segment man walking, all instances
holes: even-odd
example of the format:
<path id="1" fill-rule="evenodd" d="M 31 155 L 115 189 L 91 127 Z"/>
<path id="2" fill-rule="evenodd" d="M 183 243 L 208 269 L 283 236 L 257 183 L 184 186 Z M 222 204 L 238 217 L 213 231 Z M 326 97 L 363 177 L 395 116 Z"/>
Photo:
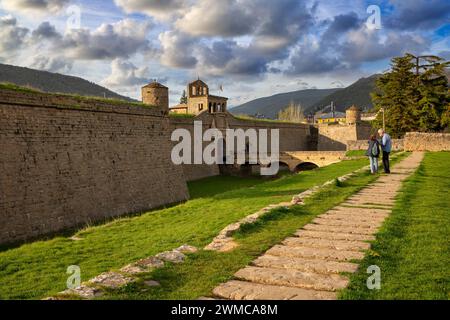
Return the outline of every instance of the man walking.
<path id="1" fill-rule="evenodd" d="M 390 154 L 392 150 L 392 140 L 389 134 L 385 133 L 386 132 L 382 129 L 381 128 L 378 132 L 381 139 L 380 142 L 381 148 L 382 146 L 383 155 L 382 159 L 383 159 L 384 172 L 387 174 L 390 174 L 390 159 L 389 161 Z"/>

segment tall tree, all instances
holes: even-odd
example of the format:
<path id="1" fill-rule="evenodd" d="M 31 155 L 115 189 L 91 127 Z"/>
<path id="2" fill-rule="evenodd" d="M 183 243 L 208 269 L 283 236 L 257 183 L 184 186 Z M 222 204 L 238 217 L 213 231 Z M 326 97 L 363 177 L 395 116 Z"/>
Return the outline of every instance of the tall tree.
<path id="1" fill-rule="evenodd" d="M 188 101 L 186 93 L 186 89 L 185 91 L 184 89 L 182 95 L 180 99 L 180 104 L 187 104 Z"/>
<path id="2" fill-rule="evenodd" d="M 279 112 L 278 117 L 279 120 L 293 122 L 305 122 L 305 118 L 304 111 L 301 105 L 295 105 L 292 101 L 287 108 Z"/>
<path id="3" fill-rule="evenodd" d="M 449 101 L 449 97 L 447 88 L 448 84 L 444 71 L 445 66 L 449 63 L 444 62 L 441 58 L 432 56 L 422 57 L 417 57 L 407 53 L 405 56 L 393 58 L 391 65 L 391 70 L 380 77 L 377 82 L 377 90 L 371 95 L 377 112 L 381 109 L 385 109 L 386 129 L 395 137 L 400 137 L 409 131 L 438 131 L 443 129 L 442 115 Z M 375 123 L 379 128 L 382 124 L 383 114 L 380 112 Z M 427 64 L 420 64 L 421 59 L 426 61 Z"/>

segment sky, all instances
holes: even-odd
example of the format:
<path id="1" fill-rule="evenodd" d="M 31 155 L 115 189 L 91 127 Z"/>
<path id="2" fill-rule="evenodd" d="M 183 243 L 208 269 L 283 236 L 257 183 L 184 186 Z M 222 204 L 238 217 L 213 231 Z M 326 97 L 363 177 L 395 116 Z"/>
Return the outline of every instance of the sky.
<path id="1" fill-rule="evenodd" d="M 300 0 L 57 0 L 0 0 L 0 63 L 9 64 L 77 76 L 102 85 L 121 94 L 140 99 L 140 87 L 156 79 L 170 88 L 170 105 L 177 105 L 187 83 L 199 77 L 209 84 L 211 93 L 228 97 L 230 106 L 236 106 L 253 99 L 279 93 L 305 89 L 343 87 L 351 84 L 360 78 L 388 70 L 391 58 L 405 53 L 438 55 L 450 61 L 450 0 L 336 0 L 330 1 Z"/>

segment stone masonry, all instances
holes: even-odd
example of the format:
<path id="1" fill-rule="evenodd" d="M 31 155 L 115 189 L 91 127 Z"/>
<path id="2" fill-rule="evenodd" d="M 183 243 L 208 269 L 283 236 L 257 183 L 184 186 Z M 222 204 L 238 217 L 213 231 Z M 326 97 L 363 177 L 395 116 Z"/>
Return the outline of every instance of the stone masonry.
<path id="1" fill-rule="evenodd" d="M 86 223 L 143 211 L 188 199 L 188 192 L 182 169 L 173 165 L 170 159 L 171 145 L 167 111 L 159 108 L 147 108 L 126 104 L 114 104 L 103 101 L 57 95 L 51 95 L 0 90 L 0 243 L 22 241 L 33 237 L 74 227 L 82 226 Z"/>

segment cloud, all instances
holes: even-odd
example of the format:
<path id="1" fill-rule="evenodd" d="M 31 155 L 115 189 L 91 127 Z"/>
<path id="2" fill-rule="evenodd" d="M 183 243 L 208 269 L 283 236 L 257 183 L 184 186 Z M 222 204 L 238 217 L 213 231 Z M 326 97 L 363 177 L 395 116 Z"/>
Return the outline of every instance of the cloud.
<path id="1" fill-rule="evenodd" d="M 195 68 L 198 61 L 196 57 L 194 57 L 194 46 L 196 43 L 195 39 L 181 33 L 174 31 L 167 31 L 159 34 L 159 39 L 162 47 L 161 62 L 163 65 L 176 68 Z"/>
<path id="2" fill-rule="evenodd" d="M 334 17 L 332 21 L 328 26 L 326 31 L 324 32 L 323 37 L 324 41 L 329 41 L 333 42 L 343 35 L 347 32 L 359 28 L 363 22 L 354 11 L 346 14 L 340 14 Z"/>
<path id="3" fill-rule="evenodd" d="M 26 37 L 29 33 L 29 29 L 18 26 L 17 19 L 10 15 L 6 16 L 0 17 L 0 57 L 6 58 L 13 56 L 16 51 L 23 47 L 26 43 Z"/>
<path id="4" fill-rule="evenodd" d="M 350 32 L 347 39 L 338 50 L 340 50 L 342 59 L 350 63 L 359 63 L 376 61 L 402 55 L 407 52 L 416 53 L 421 53 L 429 48 L 430 44 L 430 41 L 419 35 L 406 33 L 392 32 L 388 33 L 382 38 L 377 30 L 370 30 L 364 27 L 363 27 L 355 31 Z"/>
<path id="5" fill-rule="evenodd" d="M 7 11 L 34 15 L 35 14 L 54 14 L 60 12 L 71 0 L 0 0 L 0 3 Z"/>
<path id="6" fill-rule="evenodd" d="M 51 57 L 39 55 L 34 58 L 30 66 L 33 68 L 46 71 L 52 72 L 67 73 L 71 71 L 73 66 L 73 61 L 68 60 L 62 57 Z"/>
<path id="7" fill-rule="evenodd" d="M 42 22 L 38 27 L 38 28 L 33 31 L 32 34 L 33 41 L 40 42 L 38 41 L 49 40 L 58 40 L 62 38 L 61 34 L 57 31 L 55 27 L 48 22 Z"/>
<path id="8" fill-rule="evenodd" d="M 188 0 L 114 0 L 117 6 L 123 9 L 127 14 L 134 13 L 142 13 L 160 20 L 167 20 L 180 13 L 185 9 L 188 4 Z"/>
<path id="9" fill-rule="evenodd" d="M 422 30 L 435 28 L 450 21 L 450 2 L 447 0 L 410 0 L 406 1 L 402 0 L 392 0 L 390 1 L 394 8 L 393 14 L 385 19 L 387 21 L 383 24 L 389 28 L 399 30 Z"/>
<path id="10" fill-rule="evenodd" d="M 245 4 L 249 1 L 226 0 L 214 1 L 208 0 L 200 0 L 196 5 L 191 7 L 175 24 L 176 28 L 184 33 L 196 36 L 217 36 L 230 37 L 248 34 L 254 29 L 254 21 L 259 19 L 253 15 Z"/>
<path id="11" fill-rule="evenodd" d="M 61 46 L 68 56 L 74 59 L 93 60 L 123 58 L 128 58 L 138 52 L 143 53 L 151 49 L 149 43 L 146 37 L 151 25 L 147 22 L 140 22 L 129 19 L 125 19 L 113 24 L 103 24 L 93 32 L 87 29 L 73 29 L 65 34 L 61 42 Z"/>
<path id="12" fill-rule="evenodd" d="M 130 87 L 140 85 L 149 82 L 148 73 L 148 68 L 146 67 L 138 68 L 130 62 L 125 61 L 118 59 L 114 59 L 111 64 L 111 74 L 107 78 L 102 81 L 103 84 L 110 87 Z"/>

